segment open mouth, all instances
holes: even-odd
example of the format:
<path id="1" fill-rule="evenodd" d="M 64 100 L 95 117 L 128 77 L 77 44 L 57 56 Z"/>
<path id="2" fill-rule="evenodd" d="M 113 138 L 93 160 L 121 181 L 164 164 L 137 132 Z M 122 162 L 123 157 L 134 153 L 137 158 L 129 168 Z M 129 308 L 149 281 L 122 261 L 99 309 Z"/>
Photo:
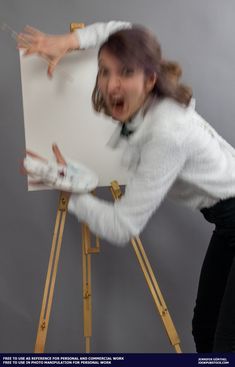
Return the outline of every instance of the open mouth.
<path id="1" fill-rule="evenodd" d="M 113 113 L 117 113 L 119 114 L 123 112 L 124 111 L 125 103 L 124 98 L 121 96 L 115 96 L 117 97 L 112 97 L 110 100 L 111 109 Z"/>

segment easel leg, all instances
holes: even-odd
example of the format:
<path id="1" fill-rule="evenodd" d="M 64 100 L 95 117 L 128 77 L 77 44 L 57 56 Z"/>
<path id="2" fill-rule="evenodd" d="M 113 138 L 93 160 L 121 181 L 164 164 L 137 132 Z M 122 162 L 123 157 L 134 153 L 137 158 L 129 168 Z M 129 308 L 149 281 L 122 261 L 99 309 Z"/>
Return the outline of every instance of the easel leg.
<path id="1" fill-rule="evenodd" d="M 170 315 L 157 282 L 152 269 L 140 239 L 139 237 L 135 237 L 131 239 L 131 242 L 144 275 L 153 298 L 155 304 L 161 317 L 163 323 L 168 336 L 171 343 L 174 347 L 177 353 L 181 353 L 180 342 L 178 335 Z M 122 196 L 122 194 L 120 187 L 116 180 L 111 183 L 111 191 L 113 196 L 116 201 Z"/>
<path id="2" fill-rule="evenodd" d="M 45 285 L 40 317 L 35 346 L 34 353 L 43 353 L 44 351 L 47 333 L 50 315 L 53 297 L 57 271 L 62 241 L 63 233 L 67 211 L 67 208 L 69 196 L 67 193 L 61 192 L 59 202 L 59 206 L 57 212 L 56 220 L 53 237 L 52 244 Z"/>
<path id="3" fill-rule="evenodd" d="M 82 224 L 82 252 L 83 274 L 83 299 L 84 321 L 84 329 L 85 345 L 85 349 L 86 353 L 90 353 L 91 348 L 90 344 L 92 333 L 92 299 L 91 278 L 91 254 L 99 253 L 100 249 L 99 239 L 96 236 L 96 246 L 91 248 L 91 234 L 89 228 L 86 224 Z"/>
<path id="4" fill-rule="evenodd" d="M 85 348 L 86 353 L 90 353 L 90 339 L 92 335 L 92 320 L 91 299 L 91 255 L 87 253 L 86 249 L 87 249 L 90 243 L 90 234 L 89 229 L 86 224 L 82 224 L 82 257 L 83 279 L 83 303 L 84 325 Z"/>

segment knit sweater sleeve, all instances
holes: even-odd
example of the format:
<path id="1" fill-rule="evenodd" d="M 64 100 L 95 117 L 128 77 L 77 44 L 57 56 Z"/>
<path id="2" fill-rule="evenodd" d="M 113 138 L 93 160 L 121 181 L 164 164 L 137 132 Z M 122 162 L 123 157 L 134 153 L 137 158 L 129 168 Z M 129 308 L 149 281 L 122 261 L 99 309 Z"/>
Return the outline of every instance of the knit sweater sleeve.
<path id="1" fill-rule="evenodd" d="M 127 29 L 132 27 L 131 23 L 127 22 L 117 21 L 111 21 L 107 23 L 95 23 L 86 27 L 82 29 L 79 29 L 75 31 L 79 40 L 80 48 L 81 49 L 86 49 L 98 46 L 102 44 L 108 37 L 111 34 L 119 30 L 123 29 Z"/>
<path id="2" fill-rule="evenodd" d="M 139 165 L 136 171 L 129 180 L 126 187 L 125 193 L 120 200 L 113 203 L 102 200 L 95 197 L 90 194 L 77 195 L 73 194 L 70 199 L 69 204 L 69 212 L 75 214 L 78 220 L 82 221 L 88 224 L 92 232 L 112 243 L 121 245 L 126 243 L 134 236 L 139 235 L 154 212 L 159 206 L 165 196 L 175 180 L 185 161 L 185 155 L 181 144 L 175 142 L 174 138 L 165 134 L 165 136 L 160 136 L 147 143 L 143 147 Z"/>

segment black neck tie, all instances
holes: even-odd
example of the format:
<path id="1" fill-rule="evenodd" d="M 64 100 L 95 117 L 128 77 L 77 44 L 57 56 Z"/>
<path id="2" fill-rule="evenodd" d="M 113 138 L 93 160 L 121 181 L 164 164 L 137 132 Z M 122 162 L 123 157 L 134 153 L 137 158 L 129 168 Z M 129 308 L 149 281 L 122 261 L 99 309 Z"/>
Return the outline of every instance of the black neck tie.
<path id="1" fill-rule="evenodd" d="M 128 138 L 134 131 L 128 129 L 127 124 L 128 123 L 122 123 L 122 128 L 120 134 L 120 135 L 125 137 Z"/>

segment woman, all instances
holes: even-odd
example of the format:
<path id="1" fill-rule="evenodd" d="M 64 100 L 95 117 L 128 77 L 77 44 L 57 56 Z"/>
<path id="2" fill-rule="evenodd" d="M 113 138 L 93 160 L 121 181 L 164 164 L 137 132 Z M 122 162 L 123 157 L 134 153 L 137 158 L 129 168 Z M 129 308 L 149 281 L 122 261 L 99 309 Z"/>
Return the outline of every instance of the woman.
<path id="1" fill-rule="evenodd" d="M 143 229 L 166 195 L 194 209 L 199 209 L 208 221 L 216 224 L 203 265 L 200 280 L 193 321 L 193 333 L 198 352 L 235 352 L 235 278 L 235 150 L 194 110 L 191 89 L 178 83 L 181 73 L 180 65 L 162 60 L 160 46 L 152 34 L 146 29 L 121 22 L 110 22 L 106 24 L 95 24 L 72 34 L 60 36 L 47 36 L 31 28 L 26 28 L 26 33 L 19 35 L 19 47 L 27 47 L 26 54 L 38 53 L 51 59 L 47 74 L 51 76 L 61 57 L 71 49 L 85 49 L 102 43 L 98 55 L 99 69 L 92 99 L 96 111 L 105 113 L 121 123 L 120 135 L 113 145 L 125 140 L 126 148 L 123 155 L 123 161 L 132 172 L 123 197 L 113 204 L 96 198 L 89 194 L 70 196 L 69 211 L 88 224 L 93 232 L 115 243 L 126 243 L 131 237 L 139 234 Z M 54 152 L 59 162 L 67 164 L 56 146 Z M 217 291 L 211 292 L 215 286 Z"/>

